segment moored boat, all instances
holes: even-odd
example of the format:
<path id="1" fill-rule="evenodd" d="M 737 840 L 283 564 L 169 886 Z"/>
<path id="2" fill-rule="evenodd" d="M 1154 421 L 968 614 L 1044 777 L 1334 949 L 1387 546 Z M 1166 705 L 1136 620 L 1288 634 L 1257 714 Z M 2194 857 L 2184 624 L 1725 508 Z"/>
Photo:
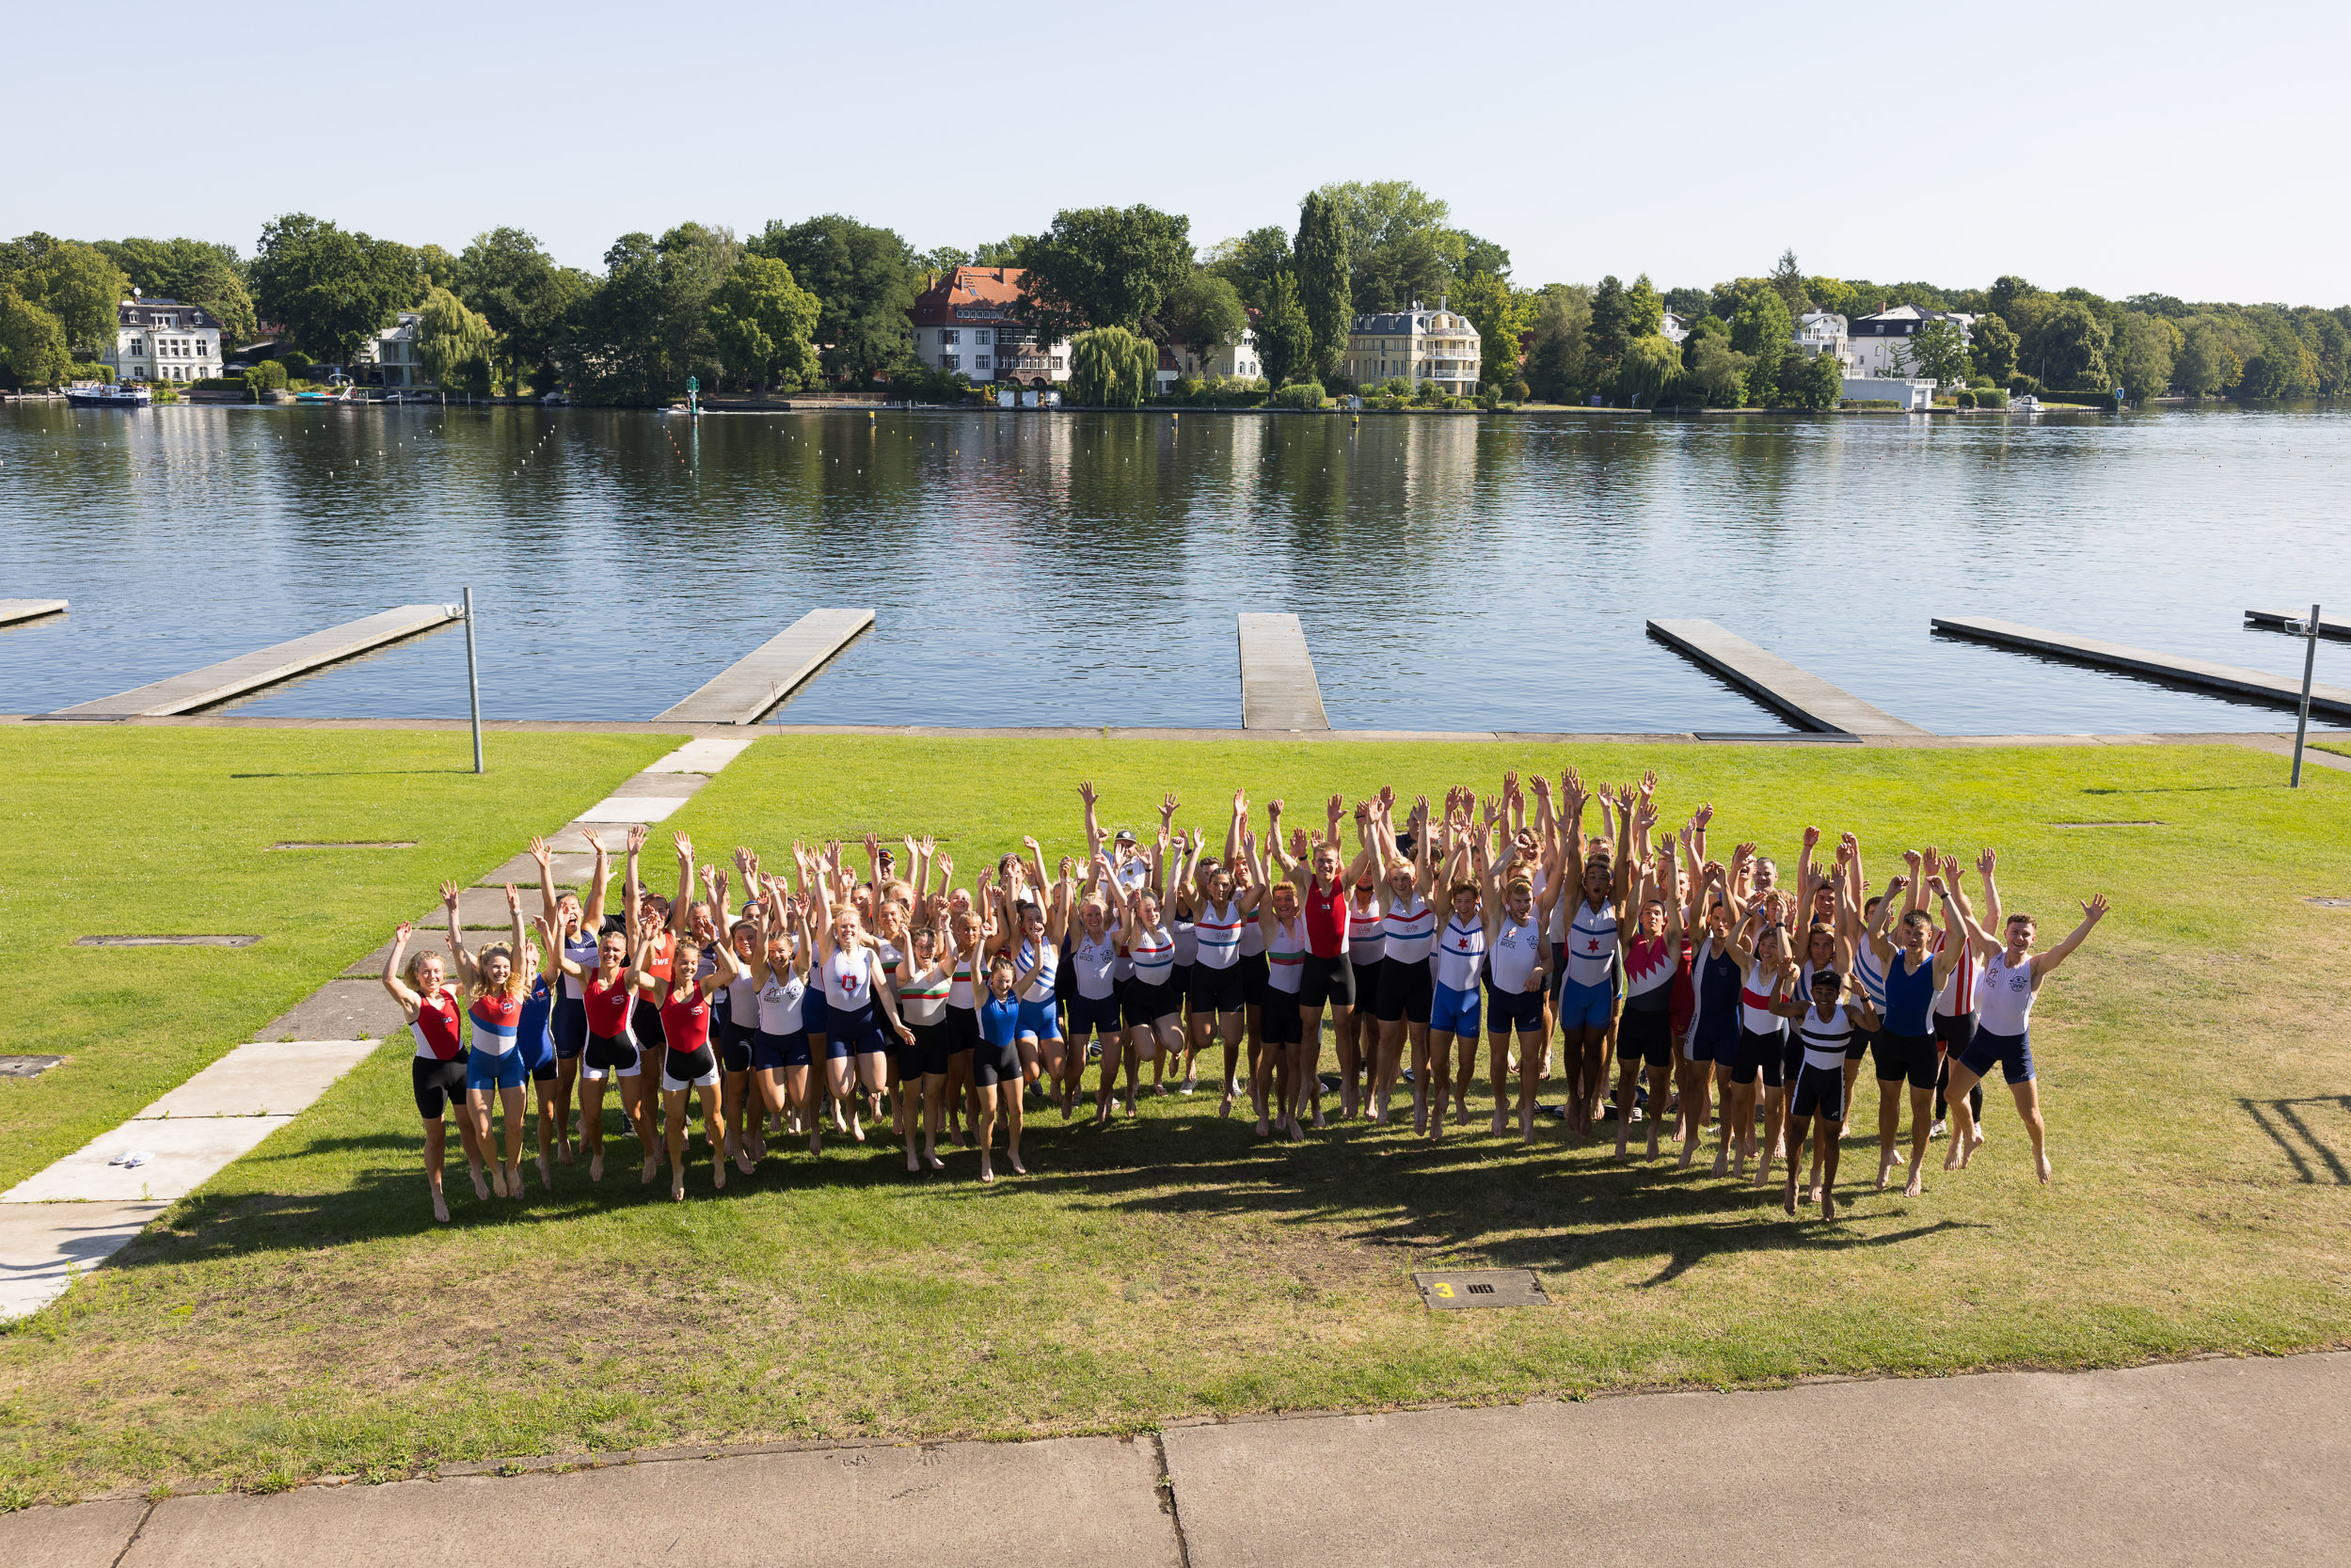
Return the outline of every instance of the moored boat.
<path id="1" fill-rule="evenodd" d="M 65 390 L 66 399 L 71 406 L 132 408 L 151 406 L 151 391 L 144 385 L 117 385 L 104 383 L 86 382 L 71 385 Z"/>

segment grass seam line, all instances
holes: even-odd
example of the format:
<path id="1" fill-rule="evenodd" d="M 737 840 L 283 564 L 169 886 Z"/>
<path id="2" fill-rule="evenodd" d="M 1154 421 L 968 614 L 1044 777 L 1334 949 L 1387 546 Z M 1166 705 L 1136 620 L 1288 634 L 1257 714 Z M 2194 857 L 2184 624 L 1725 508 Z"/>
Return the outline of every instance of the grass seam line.
<path id="1" fill-rule="evenodd" d="M 109 1568 L 119 1568 L 143 1533 L 146 1525 L 151 1519 L 159 1503 L 150 1499 L 146 1504 L 141 1515 L 122 1547 L 111 1560 Z"/>
<path id="2" fill-rule="evenodd" d="M 1161 1431 L 1153 1429 L 1150 1435 L 1160 1476 L 1154 1489 L 1164 1493 L 1164 1507 L 1170 1523 L 1175 1542 L 1178 1568 L 1190 1568 L 1188 1542 L 1183 1524 L 1175 1486 Z"/>

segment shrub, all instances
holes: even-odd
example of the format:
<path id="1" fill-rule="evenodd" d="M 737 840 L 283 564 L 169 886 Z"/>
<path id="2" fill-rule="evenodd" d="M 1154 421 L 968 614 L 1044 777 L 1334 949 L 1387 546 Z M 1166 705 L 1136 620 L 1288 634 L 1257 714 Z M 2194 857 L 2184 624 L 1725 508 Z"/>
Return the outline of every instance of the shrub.
<path id="1" fill-rule="evenodd" d="M 1530 386 L 1525 380 L 1521 379 L 1514 382 L 1509 389 L 1509 399 L 1513 402 L 1522 404 L 1529 401 L 1533 393 Z"/>
<path id="2" fill-rule="evenodd" d="M 1888 399 L 1841 399 L 1839 406 L 1846 409 L 1866 410 L 1901 410 L 1906 406 L 1898 401 Z"/>
<path id="3" fill-rule="evenodd" d="M 1323 386 L 1318 382 L 1307 381 L 1285 386 L 1272 395 L 1271 401 L 1274 405 L 1309 410 L 1319 409 L 1325 403 L 1326 394 Z"/>
<path id="4" fill-rule="evenodd" d="M 310 356 L 297 350 L 287 350 L 280 353 L 275 361 L 282 367 L 290 382 L 307 379 L 310 372 L 315 363 Z"/>
<path id="5" fill-rule="evenodd" d="M 246 385 L 244 375 L 240 373 L 235 375 L 199 379 L 191 384 L 193 389 L 214 390 L 244 390 Z"/>
<path id="6" fill-rule="evenodd" d="M 1994 384 L 1990 377 L 1979 374 L 1968 378 L 1967 385 L 1970 389 L 1981 390 L 1994 388 Z"/>
<path id="7" fill-rule="evenodd" d="M 1139 407 L 1155 388 L 1158 353 L 1155 344 L 1114 325 L 1083 332 L 1072 340 L 1069 388 L 1072 400 L 1084 405 Z"/>
<path id="8" fill-rule="evenodd" d="M 2010 377 L 2006 388 L 2010 396 L 2038 395 L 2041 389 L 2041 383 L 2034 377 L 2020 373 Z"/>
<path id="9" fill-rule="evenodd" d="M 1958 392 L 1953 400 L 1956 406 L 1962 408 L 1972 408 L 1978 405 L 1975 390 L 1963 388 Z"/>
<path id="10" fill-rule="evenodd" d="M 1999 409 L 2008 407 L 2009 394 L 2000 390 L 1989 388 L 1977 389 L 1975 395 L 1978 407 Z"/>
<path id="11" fill-rule="evenodd" d="M 97 381 L 110 385 L 116 377 L 112 369 L 103 364 L 90 362 L 79 362 L 70 365 L 67 380 L 74 382 Z"/>
<path id="12" fill-rule="evenodd" d="M 264 360 L 257 363 L 243 375 L 241 384 L 252 394 L 255 401 L 259 401 L 262 391 L 270 389 L 284 389 L 289 384 L 290 378 L 285 365 L 276 360 Z"/>

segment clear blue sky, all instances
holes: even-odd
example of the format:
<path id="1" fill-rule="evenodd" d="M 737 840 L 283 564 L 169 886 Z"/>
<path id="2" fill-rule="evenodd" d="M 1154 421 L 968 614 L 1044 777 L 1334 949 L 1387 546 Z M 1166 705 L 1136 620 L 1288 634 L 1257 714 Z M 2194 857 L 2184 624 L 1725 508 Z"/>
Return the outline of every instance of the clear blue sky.
<path id="1" fill-rule="evenodd" d="M 1040 230 L 1058 207 L 1140 202 L 1188 214 L 1199 244 L 1295 217 L 1299 195 L 1327 180 L 1407 178 L 1450 202 L 1454 222 L 1508 246 L 1521 284 L 1648 272 L 1661 287 L 1760 273 L 1788 245 L 1810 273 L 1965 286 L 2013 271 L 2044 287 L 2334 306 L 2346 301 L 2344 19 L 2342 7 L 1982 4 L 1963 8 L 1313 4 L 725 5 L 67 6 L 0 0 L 13 63 L 0 233 L 195 235 L 250 248 L 266 218 L 298 209 L 389 238 L 450 246 L 500 223 L 529 229 L 563 261 L 595 268 L 613 236 L 692 218 L 742 230 L 834 210 L 895 228 L 922 249 Z"/>

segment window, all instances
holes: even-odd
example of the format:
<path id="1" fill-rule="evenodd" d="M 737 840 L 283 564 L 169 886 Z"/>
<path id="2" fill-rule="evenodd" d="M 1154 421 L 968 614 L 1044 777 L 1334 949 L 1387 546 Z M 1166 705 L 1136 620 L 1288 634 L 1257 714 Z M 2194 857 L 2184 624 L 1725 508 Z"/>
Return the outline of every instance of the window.
<path id="1" fill-rule="evenodd" d="M 940 357 L 940 368 L 946 371 L 955 371 L 961 368 L 961 356 L 953 353 L 943 353 Z"/>
<path id="2" fill-rule="evenodd" d="M 945 345 L 955 345 L 961 343 L 961 329 L 946 328 L 941 330 L 941 342 Z"/>
<path id="3" fill-rule="evenodd" d="M 1050 369 L 1057 371 L 1061 370 L 1065 367 L 1063 357 L 1059 356 L 1053 356 L 1050 361 Z"/>
<path id="4" fill-rule="evenodd" d="M 986 346 L 991 344 L 993 335 L 991 329 L 981 328 L 974 330 L 974 341 L 976 345 Z"/>
<path id="5" fill-rule="evenodd" d="M 976 371 L 990 371 L 992 367 L 991 356 L 977 356 L 974 360 L 974 367 Z"/>

